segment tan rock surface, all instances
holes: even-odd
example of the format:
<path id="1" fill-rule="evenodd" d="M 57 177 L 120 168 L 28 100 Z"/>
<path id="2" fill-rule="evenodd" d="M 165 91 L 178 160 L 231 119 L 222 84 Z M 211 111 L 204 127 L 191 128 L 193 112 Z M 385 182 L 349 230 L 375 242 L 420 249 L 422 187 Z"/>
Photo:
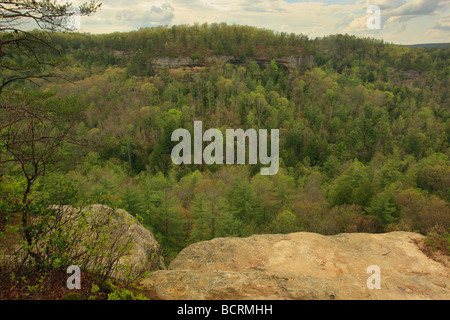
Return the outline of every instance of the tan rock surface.
<path id="1" fill-rule="evenodd" d="M 246 238 L 221 238 L 194 244 L 183 250 L 172 262 L 167 271 L 157 271 L 141 283 L 147 287 L 152 288 L 161 299 L 353 299 L 450 299 L 450 285 L 448 256 L 439 257 L 439 262 L 428 257 L 420 248 L 424 237 L 415 233 L 395 232 L 386 234 L 344 234 L 332 236 L 325 236 L 309 233 L 299 233 L 284 235 L 257 235 Z M 379 266 L 381 273 L 381 290 L 367 288 L 367 280 L 372 274 L 367 272 L 367 268 L 373 265 Z"/>

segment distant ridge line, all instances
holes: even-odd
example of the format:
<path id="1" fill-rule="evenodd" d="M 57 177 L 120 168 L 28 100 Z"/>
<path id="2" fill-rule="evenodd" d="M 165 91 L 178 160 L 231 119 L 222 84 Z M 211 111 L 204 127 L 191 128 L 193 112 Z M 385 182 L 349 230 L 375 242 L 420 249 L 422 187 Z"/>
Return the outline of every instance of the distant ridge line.
<path id="1" fill-rule="evenodd" d="M 450 43 L 428 43 L 424 44 L 418 44 L 410 45 L 408 46 L 414 47 L 431 48 L 450 48 Z"/>

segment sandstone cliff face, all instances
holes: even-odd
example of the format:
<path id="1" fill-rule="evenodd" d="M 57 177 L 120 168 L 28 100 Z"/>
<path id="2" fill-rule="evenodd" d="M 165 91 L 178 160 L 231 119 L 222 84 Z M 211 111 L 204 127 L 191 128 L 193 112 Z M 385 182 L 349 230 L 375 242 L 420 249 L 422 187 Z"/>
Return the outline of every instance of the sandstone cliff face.
<path id="1" fill-rule="evenodd" d="M 396 232 L 385 234 L 344 234 L 332 236 L 325 236 L 309 233 L 299 233 L 284 235 L 259 235 L 246 238 L 222 238 L 194 244 L 185 249 L 170 263 L 169 270 L 153 272 L 142 284 L 153 289 L 161 299 L 361 299 L 450 299 L 449 259 L 444 257 L 434 260 L 425 255 L 420 247 L 423 243 L 424 237 L 415 233 Z M 367 272 L 368 267 L 375 265 L 380 268 L 381 289 L 370 290 L 367 285 L 367 280 L 372 274 Z"/>
<path id="2" fill-rule="evenodd" d="M 200 67 L 204 67 L 215 64 L 219 64 L 223 65 L 227 63 L 237 65 L 242 65 L 246 66 L 253 61 L 257 62 L 263 68 L 270 64 L 273 58 L 271 57 L 259 57 L 243 59 L 231 56 L 216 56 L 206 57 L 203 59 L 194 59 L 190 57 L 185 57 L 181 56 L 179 57 L 157 57 L 152 60 L 152 68 L 157 72 L 164 69 L 185 68 Z M 301 66 L 305 66 L 311 68 L 315 57 L 310 55 L 307 56 L 290 56 L 275 58 L 276 64 L 289 70 L 295 70 Z"/>

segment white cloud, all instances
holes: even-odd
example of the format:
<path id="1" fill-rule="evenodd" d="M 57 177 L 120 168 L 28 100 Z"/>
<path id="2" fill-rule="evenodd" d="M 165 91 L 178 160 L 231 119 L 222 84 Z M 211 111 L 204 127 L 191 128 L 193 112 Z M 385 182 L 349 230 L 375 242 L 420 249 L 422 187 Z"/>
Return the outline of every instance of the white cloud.
<path id="1" fill-rule="evenodd" d="M 157 2 L 150 5 L 140 4 L 141 10 L 131 10 L 129 9 L 121 11 L 116 14 L 116 20 L 128 23 L 132 25 L 138 26 L 145 26 L 149 24 L 170 24 L 174 17 L 174 10 L 172 6 L 169 2 Z"/>
<path id="2" fill-rule="evenodd" d="M 439 30 L 443 30 L 449 32 L 450 32 L 450 14 L 447 14 L 440 19 L 436 21 L 432 28 L 432 29 Z M 449 33 L 448 33 L 447 34 L 449 37 L 450 35 Z"/>
<path id="3" fill-rule="evenodd" d="M 389 11 L 388 10 L 388 14 L 395 16 L 406 16 L 404 15 L 412 16 L 432 14 L 436 14 L 444 7 L 448 5 L 449 1 L 447 0 L 411 0 L 406 2 L 400 6 Z"/>
<path id="4" fill-rule="evenodd" d="M 127 31 L 131 28 L 136 28 L 154 25 L 162 25 L 221 22 L 249 25 L 286 32 L 304 33 L 311 37 L 340 33 L 346 33 L 364 36 L 374 36 L 382 38 L 389 42 L 399 41 L 415 43 L 426 35 L 426 31 L 433 27 L 435 38 L 443 42 L 448 41 L 448 35 L 445 31 L 448 26 L 448 19 L 443 19 L 442 15 L 449 9 L 450 0 L 344 0 L 336 1 L 314 0 L 309 1 L 303 0 L 291 3 L 283 0 L 183 0 L 153 1 L 135 0 L 105 0 L 101 11 L 88 18 L 84 19 L 82 30 L 94 28 L 99 31 L 99 25 L 105 25 L 105 31 L 109 32 L 116 27 L 117 31 Z M 373 4 L 380 6 L 382 19 L 382 30 L 375 32 L 367 29 L 366 22 L 369 16 L 366 12 L 367 7 Z M 417 23 L 422 24 L 421 32 L 417 32 Z M 417 19 L 424 16 L 427 19 Z"/>

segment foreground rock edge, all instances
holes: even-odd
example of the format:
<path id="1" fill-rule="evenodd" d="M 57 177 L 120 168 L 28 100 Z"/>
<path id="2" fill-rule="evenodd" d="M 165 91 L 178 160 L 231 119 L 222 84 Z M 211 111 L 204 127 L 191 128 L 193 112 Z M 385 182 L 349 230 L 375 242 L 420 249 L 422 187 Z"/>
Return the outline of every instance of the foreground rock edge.
<path id="1" fill-rule="evenodd" d="M 310 233 L 299 233 L 283 235 L 257 235 L 246 238 L 220 238 L 191 245 L 182 251 L 170 264 L 169 269 L 154 272 L 140 284 L 154 291 L 161 299 L 174 300 L 326 300 L 330 299 L 351 300 L 369 300 L 373 299 L 398 300 L 450 299 L 450 288 L 448 256 L 441 256 L 438 262 L 425 255 L 420 246 L 425 237 L 419 234 L 408 232 L 395 232 L 383 234 L 343 234 L 332 236 L 326 236 Z M 367 283 L 372 274 L 367 272 L 367 267 L 377 264 L 381 270 L 380 279 L 381 289 L 369 289 Z"/>

